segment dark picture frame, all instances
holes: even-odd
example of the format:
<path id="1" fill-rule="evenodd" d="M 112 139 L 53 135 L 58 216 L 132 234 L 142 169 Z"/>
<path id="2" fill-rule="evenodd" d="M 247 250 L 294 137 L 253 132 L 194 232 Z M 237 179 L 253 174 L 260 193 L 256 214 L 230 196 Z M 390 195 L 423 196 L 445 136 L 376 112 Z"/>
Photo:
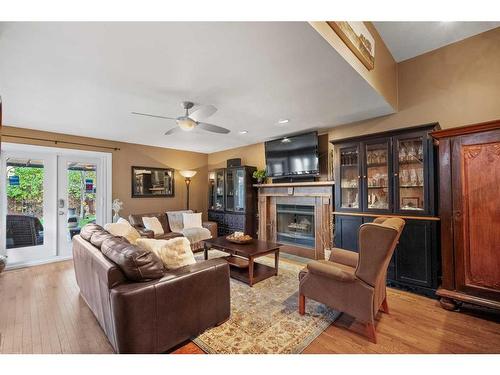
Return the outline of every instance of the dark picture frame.
<path id="1" fill-rule="evenodd" d="M 149 198 L 174 197 L 175 179 L 174 181 L 175 170 L 171 168 L 160 168 L 136 166 L 131 166 L 131 198 Z"/>

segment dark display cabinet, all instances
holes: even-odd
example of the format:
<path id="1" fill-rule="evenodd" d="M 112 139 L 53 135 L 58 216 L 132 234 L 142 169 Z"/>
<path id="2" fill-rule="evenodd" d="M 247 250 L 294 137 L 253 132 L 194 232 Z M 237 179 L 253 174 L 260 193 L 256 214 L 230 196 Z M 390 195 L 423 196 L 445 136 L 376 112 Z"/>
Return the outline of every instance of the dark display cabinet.
<path id="1" fill-rule="evenodd" d="M 432 139 L 428 133 L 438 128 L 438 124 L 430 124 L 421 126 L 370 135 L 332 142 L 335 148 L 335 246 L 358 252 L 358 228 L 364 223 L 370 222 L 379 215 L 398 216 L 406 220 L 406 224 L 388 270 L 388 284 L 433 297 L 439 282 L 440 269 L 439 260 L 439 219 L 436 212 L 437 189 L 435 185 L 435 170 L 436 158 Z"/>
<path id="2" fill-rule="evenodd" d="M 225 169 L 218 169 L 210 172 L 209 198 L 208 210 L 224 211 L 225 185 Z"/>
<path id="3" fill-rule="evenodd" d="M 256 168 L 249 166 L 240 166 L 223 169 L 219 169 L 209 173 L 214 178 L 210 182 L 209 206 L 208 215 L 209 220 L 214 221 L 218 223 L 218 232 L 219 236 L 227 235 L 237 231 L 241 231 L 254 237 L 256 236 L 256 228 L 255 224 L 256 210 L 256 192 L 252 185 L 252 175 Z"/>

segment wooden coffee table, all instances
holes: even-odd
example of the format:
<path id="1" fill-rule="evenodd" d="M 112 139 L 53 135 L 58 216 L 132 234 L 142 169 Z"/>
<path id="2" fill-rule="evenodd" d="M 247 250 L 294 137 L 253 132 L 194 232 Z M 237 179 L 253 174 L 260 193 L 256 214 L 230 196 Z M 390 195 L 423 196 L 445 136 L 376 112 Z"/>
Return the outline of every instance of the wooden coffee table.
<path id="1" fill-rule="evenodd" d="M 252 287 L 254 283 L 261 281 L 270 277 L 278 275 L 279 259 L 279 250 L 282 245 L 278 243 L 253 239 L 249 244 L 238 244 L 228 241 L 224 236 L 211 239 L 204 240 L 204 259 L 208 260 L 208 249 L 215 248 L 231 255 L 224 257 L 230 265 L 230 276 L 245 283 Z M 274 268 L 263 264 L 254 262 L 255 258 L 274 253 L 275 259 L 275 264 Z"/>

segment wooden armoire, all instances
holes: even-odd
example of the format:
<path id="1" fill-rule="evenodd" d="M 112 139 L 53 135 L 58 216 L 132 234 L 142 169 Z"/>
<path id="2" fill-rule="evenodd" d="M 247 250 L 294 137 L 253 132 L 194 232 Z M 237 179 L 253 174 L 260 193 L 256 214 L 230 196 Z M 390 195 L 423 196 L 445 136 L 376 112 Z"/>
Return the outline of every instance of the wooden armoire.
<path id="1" fill-rule="evenodd" d="M 463 302 L 475 304 L 491 308 L 500 309 L 500 120 L 457 128 L 441 130 L 431 133 L 439 145 L 439 171 L 440 199 L 442 271 L 442 284 L 437 293 L 441 298 L 441 306 L 447 309 L 455 309 Z"/>

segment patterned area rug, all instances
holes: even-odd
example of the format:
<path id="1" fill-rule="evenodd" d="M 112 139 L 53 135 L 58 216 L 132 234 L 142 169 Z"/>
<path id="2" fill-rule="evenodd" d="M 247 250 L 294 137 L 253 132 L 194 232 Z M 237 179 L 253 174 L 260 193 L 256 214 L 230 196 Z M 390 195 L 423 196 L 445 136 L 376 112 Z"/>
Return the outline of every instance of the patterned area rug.
<path id="1" fill-rule="evenodd" d="M 220 326 L 208 330 L 193 340 L 198 346 L 208 353 L 225 354 L 299 354 L 341 314 L 311 300 L 307 301 L 306 315 L 302 316 L 298 314 L 298 275 L 303 266 L 280 258 L 279 275 L 254 284 L 252 288 L 241 282 L 231 279 L 231 316 L 229 320 Z M 261 257 L 256 261 L 274 267 L 274 257 Z M 209 258 L 228 255 L 216 250 L 210 250 Z M 203 254 L 199 253 L 195 255 L 199 260 L 203 259 Z"/>

